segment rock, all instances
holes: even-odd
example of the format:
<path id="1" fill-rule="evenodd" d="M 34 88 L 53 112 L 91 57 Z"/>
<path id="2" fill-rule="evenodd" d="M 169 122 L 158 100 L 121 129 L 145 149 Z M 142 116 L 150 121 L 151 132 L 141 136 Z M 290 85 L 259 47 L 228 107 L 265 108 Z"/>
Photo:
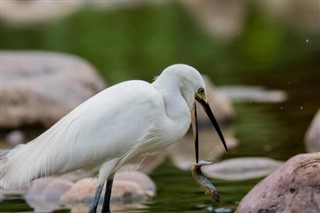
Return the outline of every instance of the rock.
<path id="1" fill-rule="evenodd" d="M 115 179 L 113 185 L 111 197 L 111 211 L 117 210 L 145 208 L 146 207 L 139 203 L 144 202 L 148 199 L 148 195 L 146 194 L 144 190 L 137 182 L 128 180 L 119 180 Z M 87 212 L 96 190 L 97 182 L 97 178 L 85 178 L 75 183 L 73 187 L 66 193 L 61 197 L 60 202 L 62 204 L 66 207 L 71 209 L 71 212 Z M 98 212 L 100 212 L 101 206 L 104 198 L 105 188 L 104 188 L 101 195 L 100 200 L 100 204 L 98 207 Z"/>
<path id="2" fill-rule="evenodd" d="M 97 179 L 93 178 L 85 178 L 76 182 L 71 189 L 64 194 L 60 199 L 61 203 L 67 204 L 68 203 L 79 203 L 77 202 L 85 203 L 89 203 L 92 201 L 97 185 Z"/>
<path id="3" fill-rule="evenodd" d="M 114 180 L 113 185 L 111 197 L 111 202 L 116 203 L 118 202 L 125 203 L 143 202 L 147 200 L 149 196 L 154 196 L 156 190 L 155 185 L 151 179 L 147 176 L 141 173 L 136 171 L 130 172 L 118 172 Z M 61 203 L 68 205 L 74 203 L 88 203 L 88 204 L 92 201 L 97 185 L 97 178 L 85 178 L 75 183 L 72 188 L 63 195 L 60 199 Z M 103 197 L 102 195 L 99 202 L 102 202 Z M 103 196 L 105 188 L 104 187 L 102 194 Z"/>
<path id="4" fill-rule="evenodd" d="M 217 88 L 218 92 L 223 93 L 234 101 L 249 101 L 263 103 L 278 103 L 283 102 L 287 99 L 287 95 L 284 91 L 278 90 L 266 90 L 265 88 L 258 86 L 247 86 L 239 85 L 235 86 L 224 86 Z"/>
<path id="5" fill-rule="evenodd" d="M 250 191 L 242 200 L 237 208 L 236 213 L 268 213 L 266 212 L 275 213 L 289 213 L 293 212 L 320 213 L 320 152 L 316 153 L 302 154 L 295 156 L 290 159 L 283 165 L 263 180 Z"/>
<path id="6" fill-rule="evenodd" d="M 319 109 L 314 118 L 308 130 L 307 131 L 305 138 L 305 142 L 306 148 L 308 152 L 320 152 L 320 109 Z"/>
<path id="7" fill-rule="evenodd" d="M 2 112 L 2 128 L 16 128 L 25 125 L 31 125 L 40 124 L 49 127 L 62 117 L 87 99 L 103 89 L 105 85 L 92 66 L 83 60 L 74 56 L 63 54 L 45 52 L 29 51 L 14 52 L 8 51 L 2 51 L 0 54 L 1 60 L 2 82 L 1 93 L 2 95 L 0 105 Z"/>
<path id="8" fill-rule="evenodd" d="M 135 171 L 120 171 L 116 173 L 115 178 L 115 182 L 118 181 L 124 180 L 125 181 L 130 181 L 138 183 L 143 189 L 147 195 L 151 197 L 155 196 L 156 192 L 156 186 L 149 176 L 141 172 Z"/>
<path id="9" fill-rule="evenodd" d="M 73 186 L 73 182 L 55 177 L 48 178 L 44 178 L 33 181 L 31 186 L 25 195 L 25 199 L 30 206 L 35 209 L 36 212 L 50 212 L 57 209 L 61 208 L 60 201 L 60 197 L 64 194 Z"/>
<path id="10" fill-rule="evenodd" d="M 257 157 L 242 157 L 240 158 L 235 158 L 226 160 L 210 165 L 202 167 L 202 170 L 205 175 L 211 178 L 221 179 L 226 180 L 244 180 L 262 177 L 268 175 L 276 169 L 283 165 L 283 162 L 278 161 L 267 158 Z"/>
<path id="11" fill-rule="evenodd" d="M 28 0 L 30 1 L 13 0 L 5 1 L 1 2 L 1 17 L 2 19 L 14 24 L 35 24 L 40 23 L 47 22 L 64 17 L 73 13 L 79 10 L 83 6 L 84 2 L 82 1 L 36 1 Z"/>
<path id="12" fill-rule="evenodd" d="M 318 23 L 319 17 L 319 1 L 278 1 L 266 2 L 260 1 L 257 5 L 262 10 L 259 12 L 269 15 L 271 21 L 280 20 L 286 24 L 290 24 L 292 28 L 292 26 L 296 28 L 296 30 L 307 31 L 311 33 L 315 33 L 320 34 L 319 21 Z M 296 14 L 300 14 L 298 18 Z"/>
<path id="13" fill-rule="evenodd" d="M 186 7 L 199 23 L 203 25 L 204 27 L 211 35 L 222 38 L 231 38 L 238 35 L 241 32 L 246 19 L 247 14 L 248 4 L 246 1 L 180 1 L 182 5 Z"/>

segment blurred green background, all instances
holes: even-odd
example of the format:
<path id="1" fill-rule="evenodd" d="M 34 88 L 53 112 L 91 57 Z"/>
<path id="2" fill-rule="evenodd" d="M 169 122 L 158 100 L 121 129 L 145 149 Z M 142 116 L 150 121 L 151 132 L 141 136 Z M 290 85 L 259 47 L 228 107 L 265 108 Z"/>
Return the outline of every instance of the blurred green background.
<path id="1" fill-rule="evenodd" d="M 319 106 L 320 56 L 319 1 L 281 1 L 284 6 L 274 1 L 211 1 L 202 1 L 191 3 L 183 1 L 147 3 L 139 1 L 125 2 L 109 6 L 96 6 L 92 3 L 83 1 L 82 6 L 68 15 L 55 19 L 34 21 L 30 23 L 22 21 L 16 23 L 3 15 L 1 17 L 0 50 L 43 50 L 75 54 L 87 60 L 97 69 L 108 85 L 131 79 L 142 79 L 150 81 L 170 64 L 185 63 L 193 66 L 203 73 L 208 74 L 216 85 L 261 85 L 270 89 L 280 89 L 288 92 L 288 100 L 282 103 L 268 104 L 249 102 L 235 103 L 236 117 L 233 125 L 241 145 L 222 158 L 230 158 L 244 156 L 264 156 L 279 160 L 286 160 L 296 154 L 305 152 L 303 141 L 306 130 Z M 174 167 L 170 161 L 167 161 L 151 175 L 159 189 L 158 195 L 150 201 L 147 209 L 131 211 L 136 212 L 206 212 L 211 205 L 210 200 L 202 194 L 192 180 L 189 172 L 183 172 Z M 221 206 L 233 211 L 240 200 L 259 180 L 254 180 L 235 182 L 214 180 L 222 196 Z M 211 19 L 222 26 L 232 26 L 229 31 L 209 24 Z M 270 150 L 266 151 L 265 146 L 271 146 Z"/>

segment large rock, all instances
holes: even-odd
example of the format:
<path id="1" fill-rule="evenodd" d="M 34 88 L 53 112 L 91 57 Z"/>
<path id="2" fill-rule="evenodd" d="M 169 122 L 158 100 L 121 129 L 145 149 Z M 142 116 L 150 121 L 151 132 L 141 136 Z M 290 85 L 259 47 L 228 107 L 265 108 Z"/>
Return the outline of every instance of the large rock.
<path id="1" fill-rule="evenodd" d="M 116 175 L 114 180 L 113 185 L 111 196 L 111 202 L 115 203 L 119 202 L 124 203 L 135 203 L 144 202 L 150 197 L 155 195 L 156 191 L 156 187 L 154 183 L 149 176 L 143 173 L 136 171 L 119 171 Z M 80 203 L 88 203 L 88 204 L 92 201 L 97 185 L 97 178 L 85 178 L 76 182 L 69 191 L 62 195 L 60 201 L 65 204 Z M 100 196 L 100 202 L 103 198 L 103 196 Z M 104 191 L 103 189 L 102 195 L 104 195 Z"/>
<path id="2" fill-rule="evenodd" d="M 95 69 L 89 64 L 83 60 L 74 56 L 63 54 L 43 52 L 32 52 L 28 51 L 22 52 L 0 51 L 1 62 L 2 82 L 1 93 L 2 95 L 0 105 L 2 113 L 1 128 L 15 128 L 25 125 L 41 124 L 47 127 L 53 124 L 62 117 L 78 105 L 101 90 L 106 86 L 97 74 Z"/>
<path id="3" fill-rule="evenodd" d="M 25 191 L 9 190 L 0 190 L 0 200 L 10 199 L 12 196 L 25 194 L 24 196 L 28 204 L 37 212 L 50 212 L 65 208 L 71 209 L 72 212 L 86 212 L 94 196 L 97 185 L 97 178 L 86 178 L 78 179 L 84 176 L 82 172 L 77 171 L 64 175 L 56 177 L 41 178 L 33 181 L 29 189 Z M 146 202 L 149 197 L 155 196 L 156 192 L 156 185 L 148 175 L 138 171 L 118 171 L 115 177 L 111 197 L 111 208 L 113 209 L 140 208 L 142 203 Z M 101 204 L 104 197 L 104 190 L 100 198 Z M 78 180 L 75 183 L 69 179 Z M 77 175 L 79 178 L 72 177 Z"/>
<path id="4" fill-rule="evenodd" d="M 282 166 L 255 186 L 243 199 L 240 203 L 235 213 L 289 213 L 293 212 L 320 213 L 320 152 L 317 153 L 301 154 L 290 159 Z"/>
<path id="5" fill-rule="evenodd" d="M 306 134 L 305 139 L 306 148 L 308 152 L 320 152 L 320 109 L 319 109 L 314 118 Z"/>
<path id="6" fill-rule="evenodd" d="M 203 167 L 202 170 L 205 176 L 212 178 L 227 180 L 241 180 L 252 179 L 266 176 L 273 172 L 273 171 L 281 166 L 283 162 L 267 158 L 261 157 L 242 157 L 236 158 L 229 159 L 216 163 Z"/>

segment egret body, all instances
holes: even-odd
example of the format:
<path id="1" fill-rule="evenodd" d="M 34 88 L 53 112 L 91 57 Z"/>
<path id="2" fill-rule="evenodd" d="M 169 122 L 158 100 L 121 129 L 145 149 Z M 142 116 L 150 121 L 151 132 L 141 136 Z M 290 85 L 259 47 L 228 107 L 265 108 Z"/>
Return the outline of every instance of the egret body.
<path id="1" fill-rule="evenodd" d="M 35 179 L 47 176 L 61 174 L 80 169 L 90 172 L 98 172 L 98 186 L 95 197 L 88 212 L 96 212 L 97 206 L 104 183 L 107 181 L 106 192 L 102 212 L 110 212 L 109 204 L 113 178 L 116 171 L 130 159 L 140 154 L 154 151 L 169 146 L 185 135 L 190 126 L 195 100 L 199 101 L 205 109 L 217 130 L 225 146 L 224 139 L 207 103 L 205 84 L 199 72 L 188 65 L 178 64 L 167 67 L 153 83 L 136 80 L 123 82 L 106 89 L 81 104 L 41 135 L 25 145 L 19 145 L 0 159 L 1 166 L 0 177 L 2 187 L 20 187 Z"/>

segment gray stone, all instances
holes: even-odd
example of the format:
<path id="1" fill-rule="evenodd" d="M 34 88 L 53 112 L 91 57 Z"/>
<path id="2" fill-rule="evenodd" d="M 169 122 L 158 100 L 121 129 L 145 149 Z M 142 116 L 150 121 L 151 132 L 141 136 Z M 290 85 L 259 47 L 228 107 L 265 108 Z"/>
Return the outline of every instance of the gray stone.
<path id="1" fill-rule="evenodd" d="M 317 153 L 303 154 L 298 155 L 291 158 L 286 163 L 263 180 L 252 189 L 242 200 L 237 208 L 236 213 L 260 213 L 264 212 L 277 213 L 291 213 L 295 212 L 318 213 L 320 212 L 320 152 Z"/>
<path id="2" fill-rule="evenodd" d="M 268 90 L 263 87 L 259 86 L 250 86 L 238 85 L 234 85 L 232 86 L 224 86 L 217 88 L 218 92 L 223 93 L 234 101 L 245 101 L 261 103 L 279 103 L 283 102 L 287 99 L 287 95 L 284 91 L 280 90 Z"/>
<path id="3" fill-rule="evenodd" d="M 104 89 L 105 85 L 92 66 L 80 58 L 70 55 L 46 52 L 24 51 L 15 52 L 11 51 L 0 51 L 2 77 L 1 98 L 0 107 L 2 111 L 2 118 L 1 122 L 2 128 L 16 128 L 20 126 L 27 125 L 41 124 L 47 127 L 50 126 L 78 105 L 86 100 L 98 92 Z"/>
<path id="4" fill-rule="evenodd" d="M 213 164 L 203 167 L 202 170 L 205 175 L 212 178 L 227 180 L 244 180 L 257 178 L 269 175 L 271 173 L 282 165 L 283 165 L 283 162 L 267 158 L 259 157 L 243 157 L 239 158 L 235 158 L 226 160 Z"/>

